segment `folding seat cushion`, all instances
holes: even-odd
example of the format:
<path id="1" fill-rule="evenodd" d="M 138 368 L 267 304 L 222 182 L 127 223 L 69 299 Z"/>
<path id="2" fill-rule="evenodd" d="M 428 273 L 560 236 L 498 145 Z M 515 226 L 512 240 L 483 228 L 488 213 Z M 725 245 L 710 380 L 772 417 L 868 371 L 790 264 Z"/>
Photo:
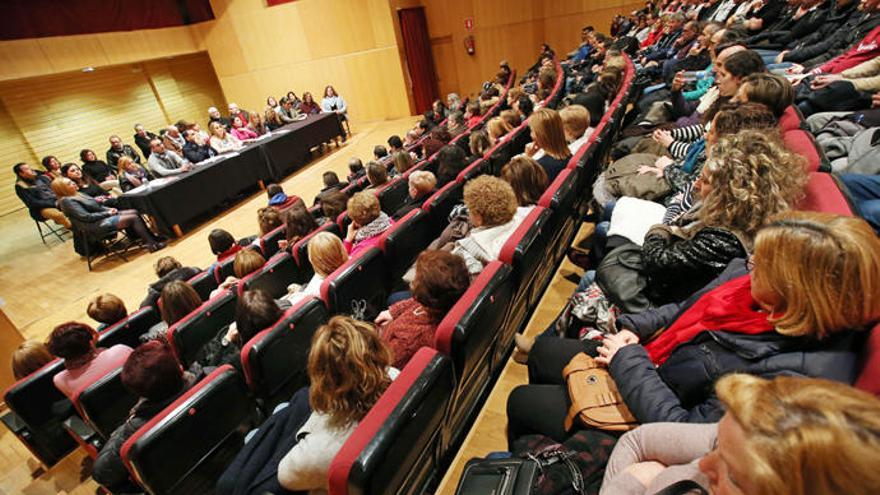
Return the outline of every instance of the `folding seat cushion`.
<path id="1" fill-rule="evenodd" d="M 331 314 L 342 314 L 366 321 L 373 321 L 386 306 L 386 302 L 391 282 L 382 252 L 376 246 L 357 253 L 324 280 L 321 286 L 321 297 Z"/>
<path id="2" fill-rule="evenodd" d="M 210 293 L 218 287 L 219 283 L 214 272 L 210 270 L 205 270 L 205 271 L 198 273 L 187 281 L 199 295 L 202 300 L 206 300 L 210 297 Z"/>
<path id="3" fill-rule="evenodd" d="M 229 277 L 234 275 L 233 266 L 235 256 L 230 256 L 221 262 L 214 264 L 213 272 L 215 281 L 219 285 Z"/>
<path id="4" fill-rule="evenodd" d="M 278 403 L 289 400 L 298 389 L 308 385 L 307 362 L 312 338 L 317 329 L 329 319 L 324 303 L 316 298 L 306 298 L 293 305 L 275 325 L 258 333 L 242 348 L 241 361 L 248 386 L 262 405 L 265 411 L 271 411 Z"/>
<path id="5" fill-rule="evenodd" d="M 296 268 L 296 273 L 293 277 L 292 283 L 306 284 L 313 275 L 314 271 L 308 258 L 308 242 L 316 235 L 320 232 L 329 232 L 341 238 L 341 232 L 339 227 L 336 223 L 328 222 L 298 241 L 290 248 Z"/>
<path id="6" fill-rule="evenodd" d="M 272 258 L 267 261 L 263 268 L 249 275 L 243 279 L 237 284 L 239 298 L 244 291 L 249 290 L 261 289 L 267 292 L 274 298 L 279 298 L 283 296 L 287 293 L 287 287 L 294 282 L 298 271 L 297 267 L 291 254 L 285 251 L 277 254 Z"/>
<path id="7" fill-rule="evenodd" d="M 579 213 L 577 206 L 578 196 L 577 183 L 582 170 L 577 168 L 567 168 L 560 173 L 547 189 L 539 200 L 538 205 L 548 210 L 550 215 L 545 226 L 551 237 L 548 254 L 553 264 L 558 263 L 564 255 L 574 236 L 575 231 L 578 225 Z"/>
<path id="8" fill-rule="evenodd" d="M 132 313 L 125 319 L 117 323 L 106 328 L 99 333 L 97 344 L 98 347 L 108 348 L 118 344 L 123 344 L 133 348 L 137 347 L 140 343 L 139 337 L 144 334 L 154 325 L 160 321 L 160 316 L 158 311 L 151 307 L 144 307 Z"/>
<path id="9" fill-rule="evenodd" d="M 286 231 L 286 227 L 282 224 L 260 238 L 260 249 L 265 259 L 268 259 L 275 255 L 279 250 L 278 243 L 279 240 L 285 239 Z"/>
<path id="10" fill-rule="evenodd" d="M 489 169 L 487 162 L 482 158 L 478 158 L 458 174 L 456 180 L 460 182 L 466 182 L 482 174 L 488 173 Z"/>
<path id="11" fill-rule="evenodd" d="M 438 460 L 444 455 L 443 425 L 454 389 L 453 371 L 449 358 L 432 349 L 423 347 L 416 353 L 358 426 L 340 450 L 329 467 L 329 494 L 334 495 L 372 495 L 424 493 L 433 476 L 439 472 Z"/>
<path id="12" fill-rule="evenodd" d="M 853 216 L 855 211 L 852 207 L 846 194 L 845 188 L 833 175 L 820 172 L 811 172 L 805 191 L 805 196 L 798 207 L 798 210 L 824 212 L 847 216 Z"/>
<path id="13" fill-rule="evenodd" d="M 379 200 L 382 211 L 390 215 L 400 208 L 407 199 L 409 193 L 408 176 L 406 174 L 391 181 L 380 189 L 376 194 Z"/>
<path id="14" fill-rule="evenodd" d="M 399 220 L 396 224 L 381 235 L 379 242 L 379 247 L 383 252 L 389 275 L 392 282 L 401 278 L 418 256 L 434 239 L 430 218 L 430 214 L 418 209 L 410 212 Z"/>
<path id="15" fill-rule="evenodd" d="M 801 129 L 794 129 L 783 132 L 783 140 L 786 147 L 792 152 L 801 156 L 806 159 L 806 170 L 809 172 L 815 172 L 820 169 L 821 161 L 819 153 L 814 140 L 808 132 Z"/>
<path id="16" fill-rule="evenodd" d="M 191 365 L 194 359 L 203 346 L 218 334 L 220 330 L 234 321 L 237 298 L 235 292 L 227 289 L 205 302 L 198 308 L 177 322 L 168 329 L 167 339 L 178 358 L 185 367 Z"/>
<path id="17" fill-rule="evenodd" d="M 447 184 L 442 187 L 423 203 L 422 210 L 430 215 L 433 233 L 435 239 L 449 223 L 449 215 L 454 207 L 462 202 L 463 198 L 463 183 L 455 181 Z"/>
<path id="18" fill-rule="evenodd" d="M 862 366 L 859 376 L 856 381 L 855 386 L 860 389 L 880 397 L 880 323 L 877 323 L 870 331 L 869 335 L 866 340 L 861 359 Z"/>
<path id="19" fill-rule="evenodd" d="M 65 368 L 61 359 L 55 359 L 37 371 L 13 384 L 4 392 L 4 401 L 15 416 L 10 418 L 4 417 L 5 424 L 45 466 L 52 466 L 76 448 L 76 443 L 63 427 L 64 420 L 75 412 L 69 400 L 54 386 L 53 377 Z"/>
<path id="20" fill-rule="evenodd" d="M 82 419 L 98 433 L 106 441 L 116 428 L 124 423 L 138 398 L 124 387 L 121 380 L 123 361 L 116 369 L 106 374 L 90 384 L 75 392 L 73 402 Z"/>
<path id="21" fill-rule="evenodd" d="M 512 306 L 511 317 L 508 327 L 509 332 L 505 334 L 503 342 L 512 341 L 513 333 L 518 330 L 537 303 L 555 267 L 553 263 L 547 260 L 548 242 L 551 234 L 545 227 L 551 212 L 541 207 L 535 207 L 523 221 L 510 237 L 502 248 L 499 256 L 499 260 L 512 266 L 517 289 Z"/>
<path id="22" fill-rule="evenodd" d="M 496 359 L 494 348 L 497 336 L 502 333 L 514 289 L 511 267 L 499 261 L 490 262 L 471 284 L 466 292 L 441 321 L 435 333 L 435 349 L 452 358 L 458 383 L 447 437 L 452 444 L 465 432 L 465 428 L 471 415 L 477 411 L 480 399 L 490 387 L 490 376 L 502 365 L 502 361 Z"/>
<path id="23" fill-rule="evenodd" d="M 132 476 L 149 494 L 182 495 L 213 493 L 216 481 L 243 445 L 244 436 L 253 423 L 257 413 L 256 406 L 241 376 L 229 364 L 218 368 L 158 414 L 132 435 L 122 446 L 121 457 Z"/>

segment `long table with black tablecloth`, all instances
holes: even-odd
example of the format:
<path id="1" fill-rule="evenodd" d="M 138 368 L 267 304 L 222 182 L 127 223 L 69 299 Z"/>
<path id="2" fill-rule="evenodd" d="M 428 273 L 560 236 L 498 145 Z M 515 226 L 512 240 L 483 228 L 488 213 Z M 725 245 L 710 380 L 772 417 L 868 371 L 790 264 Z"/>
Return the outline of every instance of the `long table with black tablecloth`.
<path id="1" fill-rule="evenodd" d="M 146 187 L 127 192 L 118 198 L 120 209 L 135 209 L 150 216 L 163 234 L 182 235 L 181 225 L 220 206 L 223 202 L 235 198 L 244 191 L 267 181 L 279 181 L 308 162 L 310 149 L 339 137 L 344 137 L 344 132 L 337 116 L 331 113 L 310 116 L 305 120 L 287 125 L 275 131 L 268 137 L 248 144 L 236 153 L 208 164 L 196 164 L 194 170 L 176 176 L 161 185 L 150 184 Z"/>

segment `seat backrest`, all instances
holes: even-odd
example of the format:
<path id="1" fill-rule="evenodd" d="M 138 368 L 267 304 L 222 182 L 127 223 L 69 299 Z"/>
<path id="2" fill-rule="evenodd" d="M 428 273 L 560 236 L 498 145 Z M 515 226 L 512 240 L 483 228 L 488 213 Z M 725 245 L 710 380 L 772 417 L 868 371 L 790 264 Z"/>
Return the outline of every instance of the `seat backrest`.
<path id="1" fill-rule="evenodd" d="M 806 161 L 806 172 L 815 172 L 820 169 L 821 159 L 815 142 L 809 133 L 801 129 L 794 129 L 783 132 L 783 140 L 786 147 L 792 152 L 803 157 Z"/>
<path id="2" fill-rule="evenodd" d="M 83 419 L 104 439 L 108 439 L 115 429 L 124 423 L 128 416 L 138 397 L 123 386 L 121 378 L 122 367 L 121 365 L 81 390 L 74 396 L 74 404 Z"/>
<path id="3" fill-rule="evenodd" d="M 357 253 L 324 280 L 321 286 L 321 297 L 331 314 L 345 314 L 364 321 L 372 321 L 386 305 L 390 281 L 382 252 L 376 246 Z"/>
<path id="4" fill-rule="evenodd" d="M 106 328 L 99 333 L 97 344 L 98 347 L 108 348 L 118 344 L 123 344 L 133 348 L 137 347 L 140 343 L 139 337 L 147 332 L 149 329 L 160 321 L 160 316 L 157 310 L 150 307 L 144 307 L 132 313 L 125 319 L 117 323 Z"/>
<path id="5" fill-rule="evenodd" d="M 197 274 L 188 280 L 188 282 L 199 295 L 202 300 L 206 300 L 210 297 L 210 293 L 216 289 L 219 284 L 213 271 L 206 270 Z"/>
<path id="6" fill-rule="evenodd" d="M 333 460 L 328 471 L 330 495 L 395 494 L 424 493 L 427 484 L 438 471 L 438 458 L 443 454 L 442 427 L 454 389 L 454 380 L 450 360 L 435 350 L 423 347 L 415 354 L 347 440 Z"/>
<path id="7" fill-rule="evenodd" d="M 861 357 L 861 370 L 855 384 L 855 387 L 880 397 L 880 322 L 871 329 L 864 346 Z"/>
<path id="8" fill-rule="evenodd" d="M 233 266 L 235 256 L 230 256 L 221 262 L 215 264 L 213 272 L 215 280 L 218 285 L 224 281 L 229 277 L 234 275 Z"/>
<path id="9" fill-rule="evenodd" d="M 286 227 L 284 224 L 261 236 L 259 241 L 261 250 L 264 258 L 268 259 L 275 255 L 279 250 L 278 241 L 284 239 L 286 234 Z"/>
<path id="10" fill-rule="evenodd" d="M 391 280 L 395 281 L 401 278 L 418 256 L 433 240 L 433 231 L 430 219 L 430 215 L 421 210 L 417 209 L 410 212 L 382 234 L 379 241 L 379 246 L 383 253 Z"/>
<path id="11" fill-rule="evenodd" d="M 295 274 L 293 282 L 301 284 L 307 283 L 314 273 L 313 267 L 311 265 L 308 256 L 308 244 L 311 239 L 320 232 L 329 232 L 341 238 L 341 232 L 338 225 L 333 222 L 327 222 L 314 231 L 309 234 L 298 241 L 291 247 L 291 252 L 297 268 L 297 273 Z"/>
<path id="12" fill-rule="evenodd" d="M 34 455 L 47 466 L 52 466 L 77 447 L 74 439 L 64 430 L 62 423 L 73 411 L 72 403 L 54 386 L 53 377 L 65 368 L 61 359 L 55 359 L 35 372 L 17 381 L 4 392 L 4 400 L 7 405 L 27 427 L 26 437 L 19 436 Z"/>
<path id="13" fill-rule="evenodd" d="M 285 251 L 277 254 L 266 262 L 262 269 L 249 275 L 243 279 L 237 284 L 239 298 L 244 291 L 260 289 L 266 291 L 274 298 L 279 298 L 283 296 L 287 293 L 287 287 L 292 283 L 294 283 L 298 270 L 291 254 Z"/>
<path id="14" fill-rule="evenodd" d="M 577 187 L 581 169 L 577 168 L 567 168 L 560 173 L 538 201 L 538 205 L 548 210 L 550 214 L 545 226 L 553 241 L 552 245 L 548 247 L 551 251 L 547 253 L 554 263 L 559 261 L 570 243 L 579 216 Z"/>
<path id="15" fill-rule="evenodd" d="M 460 182 L 454 181 L 443 186 L 431 196 L 423 203 L 422 209 L 430 215 L 435 238 L 448 223 L 448 217 L 454 206 L 462 202 L 464 184 Z"/>
<path id="16" fill-rule="evenodd" d="M 328 319 L 326 308 L 321 300 L 309 297 L 300 301 L 286 311 L 283 317 L 273 326 L 260 332 L 245 344 L 240 355 L 246 380 L 249 387 L 262 402 L 264 410 L 271 411 L 277 404 L 290 398 L 296 390 L 309 384 L 307 365 L 312 336 Z"/>
<path id="17" fill-rule="evenodd" d="M 121 456 L 132 477 L 151 494 L 175 495 L 180 494 L 213 493 L 216 481 L 243 445 L 243 439 L 256 414 L 256 407 L 241 376 L 228 364 L 217 369 L 185 393 L 135 432 L 121 447 Z"/>
<path id="18" fill-rule="evenodd" d="M 813 211 L 831 213 L 846 216 L 853 216 L 853 210 L 845 193 L 843 188 L 833 176 L 829 174 L 820 172 L 811 172 L 805 190 L 805 197 L 798 206 L 797 210 L 806 211 Z"/>
<path id="19" fill-rule="evenodd" d="M 513 309 L 515 318 L 510 321 L 517 330 L 528 314 L 538 301 L 546 283 L 549 279 L 552 271 L 555 267 L 553 263 L 547 261 L 550 238 L 550 233 L 546 228 L 546 224 L 550 218 L 551 211 L 540 207 L 535 207 L 525 218 L 503 246 L 499 255 L 499 260 L 512 266 L 517 288 Z M 508 337 L 513 338 L 511 333 Z"/>
<path id="20" fill-rule="evenodd" d="M 205 302 L 198 308 L 177 322 L 168 329 L 167 338 L 180 362 L 186 367 L 192 364 L 196 356 L 205 344 L 215 337 L 222 328 L 234 320 L 237 299 L 235 292 L 227 289 Z"/>
<path id="21" fill-rule="evenodd" d="M 401 207 L 408 197 L 409 191 L 407 176 L 401 176 L 391 181 L 375 193 L 379 199 L 381 210 L 390 216 Z"/>
<path id="22" fill-rule="evenodd" d="M 458 174 L 456 180 L 460 182 L 466 182 L 482 174 L 488 173 L 489 167 L 486 161 L 482 158 L 478 158 Z"/>

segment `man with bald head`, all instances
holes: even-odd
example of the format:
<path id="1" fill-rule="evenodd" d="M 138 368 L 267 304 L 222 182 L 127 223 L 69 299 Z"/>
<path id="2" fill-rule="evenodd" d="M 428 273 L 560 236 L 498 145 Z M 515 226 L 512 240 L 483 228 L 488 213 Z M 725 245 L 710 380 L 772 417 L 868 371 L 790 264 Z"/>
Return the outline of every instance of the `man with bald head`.
<path id="1" fill-rule="evenodd" d="M 163 143 L 166 150 L 173 152 L 183 157 L 183 147 L 185 144 L 185 140 L 179 129 L 173 125 L 168 125 L 163 136 Z"/>
<path id="2" fill-rule="evenodd" d="M 122 156 L 126 156 L 132 159 L 136 163 L 141 164 L 141 159 L 138 153 L 128 144 L 124 144 L 118 135 L 113 135 L 109 137 L 110 147 L 107 151 L 106 156 L 108 165 L 115 171 L 118 167 L 118 161 Z"/>
<path id="3" fill-rule="evenodd" d="M 229 120 L 233 121 L 235 117 L 239 117 L 245 125 L 249 124 L 250 116 L 248 112 L 240 109 L 236 103 L 233 102 L 228 104 L 229 116 Z"/>
<path id="4" fill-rule="evenodd" d="M 209 120 L 209 124 L 215 121 L 219 122 L 226 127 L 228 132 L 231 128 L 231 120 L 222 116 L 217 108 L 212 106 L 208 110 Z"/>

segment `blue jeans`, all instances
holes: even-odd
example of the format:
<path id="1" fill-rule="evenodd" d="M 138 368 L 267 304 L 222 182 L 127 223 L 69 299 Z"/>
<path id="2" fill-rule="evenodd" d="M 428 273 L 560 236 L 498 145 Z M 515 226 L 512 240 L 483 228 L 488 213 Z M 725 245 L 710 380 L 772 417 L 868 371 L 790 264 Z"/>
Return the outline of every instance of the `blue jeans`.
<path id="1" fill-rule="evenodd" d="M 761 49 L 756 49 L 755 52 L 760 55 L 766 65 L 774 64 L 777 56 L 781 53 L 779 50 Z"/>
<path id="2" fill-rule="evenodd" d="M 841 174 L 839 177 L 845 185 L 856 208 L 861 217 L 865 219 L 878 234 L 880 234 L 880 176 L 874 175 L 852 174 Z"/>

